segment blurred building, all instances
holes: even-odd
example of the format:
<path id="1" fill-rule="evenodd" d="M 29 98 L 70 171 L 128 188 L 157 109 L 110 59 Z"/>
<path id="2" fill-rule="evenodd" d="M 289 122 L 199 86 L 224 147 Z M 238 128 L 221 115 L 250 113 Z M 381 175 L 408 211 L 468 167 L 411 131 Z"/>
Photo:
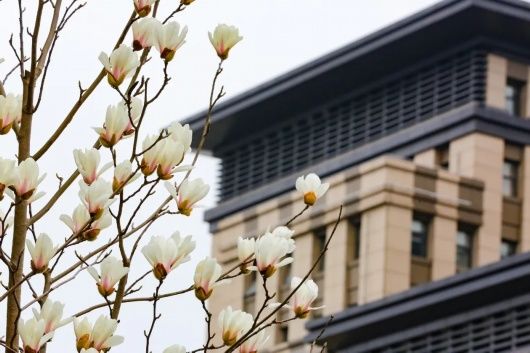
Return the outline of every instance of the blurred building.
<path id="1" fill-rule="evenodd" d="M 312 276 L 321 289 L 319 303 L 326 306 L 306 326 L 300 320 L 276 327 L 269 347 L 275 351 L 305 351 L 325 326 L 329 313 L 337 316 L 320 338 L 332 352 L 515 352 L 530 344 L 530 255 L 520 254 L 530 250 L 530 77 L 530 4 L 517 0 L 446 0 L 232 99 L 217 108 L 205 148 L 222 161 L 219 205 L 205 213 L 213 234 L 213 254 L 225 268 L 237 264 L 236 237 L 262 234 L 269 227 L 283 224 L 304 207 L 293 185 L 297 176 L 314 171 L 331 184 L 330 190 L 318 204 L 292 224 L 296 232 L 295 263 L 282 269 L 269 284 L 281 298 L 287 294 L 291 275 L 303 276 L 319 254 L 334 225 L 340 205 L 344 205 L 343 215 L 330 248 Z M 253 275 L 233 280 L 230 289 L 209 302 L 214 313 L 228 305 L 255 313 L 263 295 Z M 198 141 L 205 115 L 201 114 L 188 119 Z"/>

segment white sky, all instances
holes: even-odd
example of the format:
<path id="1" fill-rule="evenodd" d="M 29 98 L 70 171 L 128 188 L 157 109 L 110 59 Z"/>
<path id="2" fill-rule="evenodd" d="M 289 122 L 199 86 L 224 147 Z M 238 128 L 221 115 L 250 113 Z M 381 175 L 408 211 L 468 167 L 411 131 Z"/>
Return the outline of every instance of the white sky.
<path id="1" fill-rule="evenodd" d="M 218 62 L 207 38 L 207 33 L 218 23 L 226 23 L 238 26 L 244 38 L 232 51 L 220 81 L 228 91 L 227 98 L 270 79 L 434 3 L 433 0 L 218 0 L 198 0 L 177 17 L 177 21 L 189 27 L 187 42 L 170 65 L 171 85 L 153 109 L 149 113 L 144 132 L 152 133 L 174 120 L 182 119 L 206 107 L 211 78 Z M 97 58 L 101 50 L 108 51 L 116 40 L 118 30 L 130 15 L 133 0 L 88 0 L 88 4 L 75 18 L 62 35 L 56 49 L 43 103 L 35 118 L 33 152 L 41 145 L 48 135 L 59 123 L 78 96 L 77 80 L 86 88 L 101 68 Z M 90 147 L 97 136 L 89 127 L 102 125 L 107 104 L 116 104 L 118 96 L 103 84 L 89 100 L 56 146 L 49 151 L 39 164 L 49 174 L 42 188 L 52 194 L 57 185 L 56 174 L 66 177 L 74 168 L 72 149 Z M 164 314 L 157 326 L 152 347 L 153 352 L 160 352 L 168 345 L 178 343 L 185 345 L 190 350 L 199 347 L 204 336 L 203 322 L 199 304 L 192 296 L 163 301 L 160 307 Z M 162 291 L 187 287 L 192 279 L 194 264 L 211 252 L 207 225 L 202 222 L 202 212 L 195 212 L 191 218 L 175 217 L 159 223 L 149 234 L 169 235 L 175 230 L 194 235 L 197 245 L 191 261 L 171 273 Z M 147 327 L 151 312 L 151 305 L 130 304 L 124 308 L 118 332 L 126 336 L 125 344 L 112 350 L 118 352 L 143 351 L 144 341 L 142 331 Z M 66 314 L 71 314 L 90 303 L 100 302 L 93 281 L 87 273 L 82 273 L 64 290 L 59 291 L 51 298 L 67 301 Z M 2 0 L 0 4 L 0 57 L 7 59 L 0 67 L 0 80 L 15 62 L 8 44 L 10 34 L 18 31 L 16 0 Z M 46 232 L 58 242 L 68 235 L 67 228 L 57 219 L 61 213 L 70 213 L 78 202 L 76 195 L 78 188 L 75 184 L 65 198 L 37 228 L 37 232 Z M 58 331 L 49 352 L 74 351 L 73 330 L 71 325 Z M 202 158 L 194 175 L 200 176 L 215 187 L 216 163 L 208 158 Z M 16 147 L 13 135 L 0 137 L 0 157 L 13 158 Z M 143 273 L 149 266 L 141 255 L 135 257 L 133 274 Z M 26 24 L 33 26 L 29 16 L 35 11 L 35 1 L 23 0 L 27 10 Z M 19 85 L 15 74 L 7 83 L 6 91 L 18 94 Z M 111 232 L 104 232 L 95 244 L 89 244 L 81 252 L 101 244 L 110 237 Z M 150 72 L 158 73 L 160 69 L 159 59 L 155 56 L 149 66 Z M 0 305 L 0 327 L 5 327 L 5 306 Z M 162 0 L 162 14 L 169 4 L 177 4 L 176 0 Z M 208 207 L 213 206 L 215 191 L 203 203 Z M 29 311 L 24 313 L 23 318 L 29 318 Z M 158 199 L 166 195 L 162 189 Z M 145 294 L 153 293 L 151 288 Z"/>

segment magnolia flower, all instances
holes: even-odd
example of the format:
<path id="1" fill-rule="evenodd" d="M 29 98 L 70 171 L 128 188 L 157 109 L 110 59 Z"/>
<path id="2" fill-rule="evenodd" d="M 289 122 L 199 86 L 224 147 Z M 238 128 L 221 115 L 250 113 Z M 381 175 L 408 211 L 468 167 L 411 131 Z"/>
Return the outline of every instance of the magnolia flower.
<path id="1" fill-rule="evenodd" d="M 79 172 L 82 176 L 85 183 L 88 185 L 92 184 L 101 174 L 109 168 L 113 164 L 109 163 L 105 164 L 99 171 L 97 170 L 101 159 L 99 150 L 92 148 L 90 149 L 86 149 L 83 151 L 79 149 L 74 150 L 74 158 Z"/>
<path id="2" fill-rule="evenodd" d="M 4 159 L 0 157 L 0 202 L 3 198 L 3 194 L 5 189 L 10 186 L 15 182 L 15 174 L 16 162 L 8 159 Z"/>
<path id="3" fill-rule="evenodd" d="M 76 346 L 78 351 L 83 349 L 87 349 L 90 347 L 92 326 L 86 317 L 81 320 L 78 318 L 74 318 L 74 330 L 76 338 Z"/>
<path id="4" fill-rule="evenodd" d="M 114 333 L 116 329 L 118 324 L 117 320 L 111 319 L 101 315 L 96 321 L 92 330 L 90 338 L 91 338 L 91 347 L 99 351 L 106 350 L 111 347 L 121 344 L 124 340 L 122 336 L 115 336 Z"/>
<path id="5" fill-rule="evenodd" d="M 83 238 L 86 240 L 92 241 L 96 239 L 102 230 L 108 227 L 112 224 L 112 218 L 109 212 L 104 211 L 100 218 L 96 220 L 92 220 L 89 212 L 85 206 L 79 205 L 74 210 L 72 217 L 64 214 L 60 216 L 60 220 L 70 228 L 74 234 L 81 232 Z"/>
<path id="6" fill-rule="evenodd" d="M 295 243 L 292 237 L 294 235 L 294 231 L 285 226 L 278 226 L 273 230 L 271 234 L 277 237 L 279 237 L 287 240 L 289 245 L 288 253 L 290 253 L 294 251 L 295 247 Z"/>
<path id="7" fill-rule="evenodd" d="M 28 158 L 22 162 L 16 167 L 15 172 L 15 177 L 13 185 L 16 195 L 24 200 L 30 199 L 39 183 L 44 179 L 45 175 L 44 175 L 39 178 L 39 168 L 36 162 L 32 158 Z"/>
<path id="8" fill-rule="evenodd" d="M 292 308 L 296 317 L 301 318 L 306 318 L 311 310 L 316 310 L 320 309 L 324 306 L 318 307 L 311 307 L 311 304 L 317 299 L 318 295 L 318 287 L 314 281 L 309 279 L 303 283 L 293 295 L 290 308 Z M 294 290 L 302 281 L 302 279 L 298 277 L 293 277 L 291 281 L 291 290 Z"/>
<path id="9" fill-rule="evenodd" d="M 163 353 L 186 353 L 186 349 L 185 347 L 181 345 L 176 344 L 174 345 L 173 345 L 164 349 Z"/>
<path id="10" fill-rule="evenodd" d="M 117 88 L 133 70 L 137 68 L 140 64 L 138 57 L 131 48 L 123 44 L 122 44 L 112 52 L 110 58 L 107 54 L 103 52 L 99 55 L 99 59 L 107 72 L 107 78 L 110 85 Z"/>
<path id="11" fill-rule="evenodd" d="M 64 304 L 58 301 L 54 301 L 47 299 L 41 308 L 40 312 L 34 308 L 32 309 L 34 316 L 36 320 L 43 320 L 45 323 L 45 333 L 50 333 L 63 326 L 72 322 L 73 318 L 71 317 L 62 320 Z"/>
<path id="12" fill-rule="evenodd" d="M 189 151 L 192 141 L 192 131 L 189 126 L 189 124 L 182 126 L 179 122 L 174 122 L 168 127 L 168 131 L 170 138 L 182 144 L 185 153 Z"/>
<path id="13" fill-rule="evenodd" d="M 194 276 L 194 281 L 195 295 L 199 300 L 204 301 L 210 297 L 212 293 L 214 288 L 218 286 L 230 282 L 227 280 L 223 280 L 219 281 L 220 275 L 221 277 L 222 267 L 217 263 L 216 259 L 207 257 L 201 261 L 197 264 Z"/>
<path id="14" fill-rule="evenodd" d="M 88 267 L 87 269 L 91 276 L 96 280 L 99 293 L 103 296 L 106 297 L 114 292 L 114 287 L 118 281 L 128 273 L 129 269 L 130 268 L 123 266 L 123 262 L 112 256 L 109 256 L 103 260 L 100 265 L 100 269 L 101 275 L 92 267 Z"/>
<path id="15" fill-rule="evenodd" d="M 81 200 L 85 205 L 89 212 L 90 216 L 97 220 L 103 215 L 105 210 L 113 201 L 109 199 L 112 195 L 112 185 L 108 182 L 102 179 L 98 179 L 89 186 L 81 182 L 80 183 L 80 188 L 79 195 Z"/>
<path id="16" fill-rule="evenodd" d="M 127 125 L 124 130 L 123 135 L 128 136 L 135 132 L 134 126 L 138 124 L 140 118 L 143 110 L 143 101 L 137 97 L 133 97 L 128 105 L 125 101 L 118 102 L 118 107 L 122 108 L 128 118 L 127 121 Z"/>
<path id="17" fill-rule="evenodd" d="M 256 266 L 249 267 L 249 269 L 257 270 L 266 278 L 271 276 L 275 273 L 277 269 L 290 263 L 293 261 L 293 257 L 284 257 L 294 250 L 293 240 L 273 235 L 272 233 L 266 233 L 256 240 L 255 249 Z"/>
<path id="18" fill-rule="evenodd" d="M 46 271 L 48 267 L 48 263 L 55 254 L 56 250 L 50 237 L 46 234 L 43 233 L 39 235 L 34 245 L 30 239 L 26 239 L 26 245 L 31 256 L 31 266 L 34 271 L 40 273 Z"/>
<path id="19" fill-rule="evenodd" d="M 263 347 L 270 337 L 266 335 L 266 330 L 263 330 L 258 333 L 257 334 L 252 336 L 243 342 L 239 348 L 239 352 L 242 353 L 256 353 L 260 351 Z"/>
<path id="20" fill-rule="evenodd" d="M 181 143 L 169 138 L 166 138 L 160 142 L 157 151 L 157 159 L 158 165 L 157 170 L 157 174 L 161 179 L 166 180 L 171 179 L 174 172 L 179 171 L 179 169 L 175 170 L 175 167 L 183 161 L 184 157 L 184 147 Z"/>
<path id="21" fill-rule="evenodd" d="M 109 148 L 113 146 L 120 141 L 127 131 L 130 124 L 130 119 L 129 119 L 127 110 L 123 106 L 118 104 L 119 105 L 113 106 L 111 105 L 107 107 L 105 122 L 103 128 L 93 128 L 99 135 L 99 142 L 105 147 Z"/>
<path id="22" fill-rule="evenodd" d="M 136 51 L 153 46 L 156 42 L 156 37 L 159 30 L 160 22 L 154 18 L 150 17 L 151 18 L 146 18 L 136 21 L 132 24 L 133 40 L 132 46 L 134 51 Z"/>
<path id="23" fill-rule="evenodd" d="M 97 349 L 91 348 L 87 349 L 81 348 L 80 353 L 100 353 L 100 351 L 96 350 Z"/>
<path id="24" fill-rule="evenodd" d="M 151 175 L 157 169 L 158 163 L 158 152 L 161 144 L 158 140 L 158 136 L 152 135 L 148 135 L 144 140 L 142 144 L 143 151 L 141 165 L 141 170 L 144 175 L 147 176 Z"/>
<path id="25" fill-rule="evenodd" d="M 9 95 L 5 96 L 0 95 L 0 135 L 7 134 L 11 129 L 14 123 L 21 121 L 22 109 L 22 96 L 16 96 L 12 94 L 8 94 Z"/>
<path id="26" fill-rule="evenodd" d="M 240 310 L 233 310 L 231 306 L 229 306 L 220 312 L 218 319 L 218 323 L 219 327 L 222 331 L 222 337 L 224 344 L 230 346 L 234 344 L 237 340 L 239 336 L 247 332 L 251 327 L 253 323 L 253 318 L 251 314 L 244 312 Z"/>
<path id="27" fill-rule="evenodd" d="M 156 0 L 133 0 L 135 10 L 140 17 L 144 17 L 148 15 L 150 13 L 152 5 L 154 4 Z"/>
<path id="28" fill-rule="evenodd" d="M 216 51 L 218 56 L 223 60 L 227 59 L 230 49 L 244 38 L 239 35 L 239 31 L 236 27 L 223 24 L 219 24 L 215 29 L 213 35 L 209 31 L 209 38 L 211 43 Z"/>
<path id="29" fill-rule="evenodd" d="M 181 214 L 188 216 L 190 215 L 195 204 L 206 196 L 210 188 L 202 179 L 199 178 L 192 181 L 186 179 L 181 183 L 178 194 L 174 186 L 169 182 L 165 183 L 165 187 L 169 192 L 172 197 L 176 200 L 178 209 Z"/>
<path id="30" fill-rule="evenodd" d="M 152 237 L 147 245 L 142 248 L 142 252 L 153 268 L 153 273 L 157 279 L 162 280 L 174 269 L 179 265 L 190 260 L 189 254 L 195 249 L 195 242 L 191 240 L 191 235 L 186 236 L 184 239 L 181 239 L 179 232 L 175 232 L 170 238 L 164 238 L 160 236 L 156 236 Z"/>
<path id="31" fill-rule="evenodd" d="M 186 25 L 181 29 L 178 23 L 173 21 L 163 25 L 158 29 L 157 34 L 157 48 L 160 53 L 160 57 L 165 60 L 166 63 L 171 61 L 174 57 L 175 53 L 185 42 L 185 38 L 188 30 Z"/>
<path id="32" fill-rule="evenodd" d="M 304 201 L 306 205 L 310 206 L 314 205 L 318 198 L 322 197 L 326 193 L 329 188 L 329 184 L 327 183 L 322 184 L 320 179 L 315 173 L 311 173 L 304 177 L 302 176 L 296 179 L 296 189 L 304 195 Z"/>
<path id="33" fill-rule="evenodd" d="M 43 320 L 39 320 L 32 318 L 25 322 L 21 319 L 19 320 L 18 325 L 18 332 L 20 336 L 23 343 L 24 353 L 37 353 L 43 345 L 53 337 L 53 332 L 45 333 L 46 322 Z"/>
<path id="34" fill-rule="evenodd" d="M 240 267 L 243 273 L 248 273 L 247 265 L 248 266 L 247 262 L 253 257 L 255 250 L 255 238 L 243 238 L 239 237 L 237 246 L 238 248 L 238 260 L 242 263 Z"/>
<path id="35" fill-rule="evenodd" d="M 132 167 L 132 163 L 128 160 L 124 160 L 123 162 L 117 165 L 114 171 L 114 176 L 112 186 L 113 192 L 117 192 L 119 190 L 127 184 L 132 182 L 140 176 L 137 174 L 133 175 Z"/>

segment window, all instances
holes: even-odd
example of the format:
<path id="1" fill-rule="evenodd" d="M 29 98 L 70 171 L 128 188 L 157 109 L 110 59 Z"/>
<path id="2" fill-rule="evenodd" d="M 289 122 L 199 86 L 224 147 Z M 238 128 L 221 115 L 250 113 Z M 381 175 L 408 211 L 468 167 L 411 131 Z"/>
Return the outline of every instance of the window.
<path id="1" fill-rule="evenodd" d="M 436 148 L 436 164 L 442 169 L 448 170 L 449 168 L 449 146 L 450 145 L 446 144 Z"/>
<path id="2" fill-rule="evenodd" d="M 354 239 L 354 244 L 353 242 L 354 247 L 353 252 L 353 259 L 355 260 L 359 259 L 360 253 L 360 249 L 361 243 L 360 245 L 361 239 L 361 225 L 360 220 L 356 220 L 352 223 L 354 235 L 353 233 Z"/>
<path id="3" fill-rule="evenodd" d="M 503 239 L 501 243 L 501 259 L 503 259 L 511 256 L 515 254 L 516 252 L 517 246 L 517 242 L 511 240 Z"/>
<path id="4" fill-rule="evenodd" d="M 456 268 L 458 273 L 468 270 L 472 267 L 473 239 L 473 231 L 468 227 L 460 227 L 457 233 L 456 245 L 457 249 L 456 253 L 457 257 L 456 262 Z"/>
<path id="5" fill-rule="evenodd" d="M 518 180 L 518 172 L 519 164 L 515 161 L 509 160 L 505 160 L 503 166 L 503 196 L 516 197 L 518 192 L 517 188 Z"/>
<path id="6" fill-rule="evenodd" d="M 505 96 L 505 107 L 508 112 L 513 115 L 518 116 L 522 116 L 522 94 L 525 83 L 516 79 L 508 78 L 506 85 Z"/>
<path id="7" fill-rule="evenodd" d="M 254 314 L 255 308 L 256 288 L 257 284 L 257 271 L 253 271 L 244 277 L 245 284 L 244 299 L 244 306 L 243 310 L 249 313 Z"/>
<path id="8" fill-rule="evenodd" d="M 318 258 L 324 249 L 325 248 L 326 240 L 326 229 L 327 228 L 324 227 L 320 228 L 314 232 L 314 249 L 313 253 L 314 261 Z M 324 253 L 318 264 L 316 269 L 314 269 L 318 272 L 323 272 L 325 268 L 325 253 Z"/>
<path id="9" fill-rule="evenodd" d="M 412 222 L 412 254 L 413 256 L 426 258 L 427 256 L 428 228 L 428 222 L 424 219 L 418 218 L 414 218 Z"/>

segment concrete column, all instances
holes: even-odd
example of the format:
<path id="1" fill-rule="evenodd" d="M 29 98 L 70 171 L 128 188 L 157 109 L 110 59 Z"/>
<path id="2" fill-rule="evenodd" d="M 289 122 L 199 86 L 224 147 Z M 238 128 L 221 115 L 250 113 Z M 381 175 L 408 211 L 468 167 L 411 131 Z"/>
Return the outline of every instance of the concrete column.
<path id="1" fill-rule="evenodd" d="M 503 200 L 502 189 L 502 170 L 504 158 L 504 141 L 498 138 L 478 133 L 473 133 L 450 142 L 450 170 L 455 173 L 479 179 L 484 182 L 482 225 L 477 233 L 475 249 L 477 257 L 475 263 L 479 266 L 500 260 L 500 247 L 502 224 L 502 204 Z"/>
<path id="2" fill-rule="evenodd" d="M 522 164 L 521 166 L 522 170 L 522 179 L 520 182 L 522 194 L 521 193 L 522 205 L 521 225 L 520 248 L 521 252 L 530 251 L 530 146 L 526 146 L 524 149 Z"/>
<path id="3" fill-rule="evenodd" d="M 411 236 L 410 231 L 411 227 L 412 213 L 410 209 L 389 205 L 384 205 L 363 212 L 361 229 L 362 235 L 359 271 L 359 305 L 382 298 L 385 296 L 405 290 L 410 287 L 411 249 Z"/>
<path id="4" fill-rule="evenodd" d="M 432 258 L 431 277 L 433 281 L 439 279 L 450 276 L 456 273 L 456 240 L 457 224 L 456 220 L 437 216 L 432 219 L 432 246 L 431 250 Z"/>
<path id="5" fill-rule="evenodd" d="M 505 108 L 505 93 L 508 67 L 506 59 L 494 54 L 488 54 L 487 59 L 486 95 L 486 105 L 493 107 L 503 109 Z"/>
<path id="6" fill-rule="evenodd" d="M 347 269 L 347 250 L 349 230 L 350 225 L 349 220 L 345 219 L 338 224 L 334 237 L 330 243 L 328 251 L 325 256 L 325 265 L 324 288 L 320 288 L 323 292 L 323 300 L 325 307 L 323 310 L 324 315 L 336 313 L 344 309 L 346 301 Z M 327 236 L 330 237 L 334 225 L 332 224 L 327 227 Z"/>
<path id="7" fill-rule="evenodd" d="M 415 155 L 414 158 L 414 163 L 427 167 L 436 168 L 437 166 L 437 154 L 435 149 L 431 149 L 424 151 Z"/>

